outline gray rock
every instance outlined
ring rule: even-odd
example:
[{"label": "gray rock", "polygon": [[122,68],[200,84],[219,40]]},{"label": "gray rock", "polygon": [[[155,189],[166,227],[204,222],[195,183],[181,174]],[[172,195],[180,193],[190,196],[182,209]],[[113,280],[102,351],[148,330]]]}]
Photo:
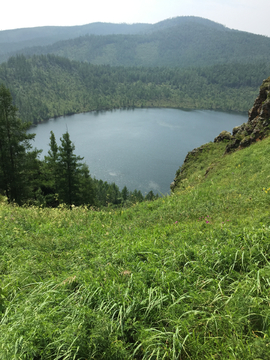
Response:
[{"label": "gray rock", "polygon": [[221,132],[214,140],[214,142],[219,142],[231,140],[232,136],[230,132],[224,130],[224,131]]}]

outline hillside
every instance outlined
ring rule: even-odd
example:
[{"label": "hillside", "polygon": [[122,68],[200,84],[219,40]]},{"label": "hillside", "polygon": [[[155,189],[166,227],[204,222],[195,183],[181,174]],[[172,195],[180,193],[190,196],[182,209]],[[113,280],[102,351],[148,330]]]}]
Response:
[{"label": "hillside", "polygon": [[58,41],[71,39],[89,34],[96,35],[123,34],[134,34],[145,30],[152,25],[148,24],[123,24],[103,23],[97,22],[99,23],[93,23],[80,26],[51,26],[28,28],[9,30],[0,31],[0,62],[5,61],[11,56],[15,54],[22,49],[37,46],[46,46],[54,43]]},{"label": "hillside", "polygon": [[0,33],[0,58],[2,62],[7,60],[11,56],[20,53],[28,56],[46,54],[53,54],[66,57],[72,60],[83,61],[98,65],[105,64],[116,66],[143,66],[190,67],[207,66],[216,64],[241,63],[253,63],[257,61],[269,61],[270,55],[270,38],[230,29],[209,20],[196,17],[175,17],[152,25],[146,24],[135,24],[131,25],[121,24],[90,24],[82,27],[60,28],[42,28],[14,30]]},{"label": "hillside", "polygon": [[[255,103],[257,114],[265,120],[265,137],[240,150],[225,155],[227,140],[205,144],[201,151],[195,151],[184,165],[186,171],[178,183],[172,195],[125,209],[94,211],[73,207],[72,211],[63,207],[56,209],[22,208],[6,204],[2,197],[0,205],[1,296],[0,351],[2,360],[19,359],[168,359],[247,359],[270,359],[269,332],[269,308],[270,172],[269,151],[270,139],[267,135],[270,114],[261,111],[263,105],[270,102],[268,97],[259,104]],[[270,78],[263,84],[261,91],[270,82]]]},{"label": "hillside", "polygon": [[202,69],[154,68],[114,67],[81,63],[52,55],[45,55],[31,57],[27,59],[23,56],[12,57],[6,63],[0,64],[0,82],[10,89],[13,98],[18,109],[22,120],[34,123],[54,117],[65,115],[90,111],[107,110],[117,108],[152,107],[163,107],[193,109],[206,109],[243,112],[247,113],[253,102],[262,81],[270,72],[270,63],[258,62],[251,64],[234,64],[210,66]]},{"label": "hillside", "polygon": [[87,35],[113,35],[142,34],[172,27],[173,26],[185,23],[191,20],[203,23],[209,26],[222,26],[206,19],[191,17],[177,17],[175,18],[162,21],[155,24],[118,24],[97,22],[79,26],[51,26],[28,28],[9,30],[0,31],[0,57],[1,61],[7,60],[11,56],[15,54],[21,49],[28,48],[35,46],[45,46],[59,41],[72,39]]}]

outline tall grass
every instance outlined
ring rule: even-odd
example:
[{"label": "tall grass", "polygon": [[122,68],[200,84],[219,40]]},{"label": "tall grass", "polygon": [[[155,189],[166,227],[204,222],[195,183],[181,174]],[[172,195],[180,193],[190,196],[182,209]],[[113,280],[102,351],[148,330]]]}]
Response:
[{"label": "tall grass", "polygon": [[208,144],[204,151],[186,165],[184,175],[175,194],[154,201],[138,204],[128,209],[90,211],[85,208],[64,209],[21,208],[6,204],[3,198],[0,207],[0,254],[1,258],[0,269],[1,283],[0,304],[2,313],[0,327],[0,359],[171,359],[270,359],[269,331],[270,239],[270,185],[269,138],[231,155],[223,156],[225,144]]}]

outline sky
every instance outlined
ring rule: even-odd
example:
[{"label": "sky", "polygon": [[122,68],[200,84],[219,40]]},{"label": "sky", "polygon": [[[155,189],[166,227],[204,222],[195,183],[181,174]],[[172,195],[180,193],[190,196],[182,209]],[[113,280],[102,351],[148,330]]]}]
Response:
[{"label": "sky", "polygon": [[66,26],[81,25],[96,22],[127,23],[155,23],[170,18],[178,16],[199,16],[222,24],[229,28],[253,33],[270,37],[270,24],[269,20],[270,6],[270,0],[128,0],[78,0],[74,1],[58,0],[48,0],[40,2],[36,0],[15,0],[11,1],[4,1],[1,5],[1,11],[0,30],[53,25],[54,26]]}]

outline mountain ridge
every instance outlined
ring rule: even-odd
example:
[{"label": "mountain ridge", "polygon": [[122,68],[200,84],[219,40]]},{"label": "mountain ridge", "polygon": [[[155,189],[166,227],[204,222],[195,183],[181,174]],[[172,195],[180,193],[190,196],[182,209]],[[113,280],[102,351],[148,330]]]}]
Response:
[{"label": "mountain ridge", "polygon": [[264,36],[233,30],[210,20],[198,17],[177,17],[161,21],[155,24],[127,24],[95,23],[71,27],[44,27],[27,29],[7,30],[0,33],[0,62],[6,61],[9,57],[18,54],[29,56],[36,54],[53,54],[66,57],[72,60],[85,61],[94,64],[106,64],[114,66],[178,66],[183,67],[213,65],[218,63],[235,62],[253,62],[259,60],[270,60],[270,38]]},{"label": "mountain ridge", "polygon": [[139,33],[147,30],[152,31],[151,29],[172,27],[180,23],[184,23],[190,20],[221,28],[230,29],[216,22],[201,17],[191,16],[179,16],[166,19],[153,24],[149,23],[131,23],[133,24],[123,23],[97,22],[82,25],[62,26],[43,26],[23,28],[4,30],[0,30],[0,43],[4,43],[3,39],[7,39],[9,41],[31,40],[35,38],[39,38],[43,30],[44,32],[42,36],[43,38],[45,33],[49,34],[59,30],[63,32],[66,31],[75,35],[79,35],[88,33],[91,34],[101,35],[108,34],[118,34]]}]

